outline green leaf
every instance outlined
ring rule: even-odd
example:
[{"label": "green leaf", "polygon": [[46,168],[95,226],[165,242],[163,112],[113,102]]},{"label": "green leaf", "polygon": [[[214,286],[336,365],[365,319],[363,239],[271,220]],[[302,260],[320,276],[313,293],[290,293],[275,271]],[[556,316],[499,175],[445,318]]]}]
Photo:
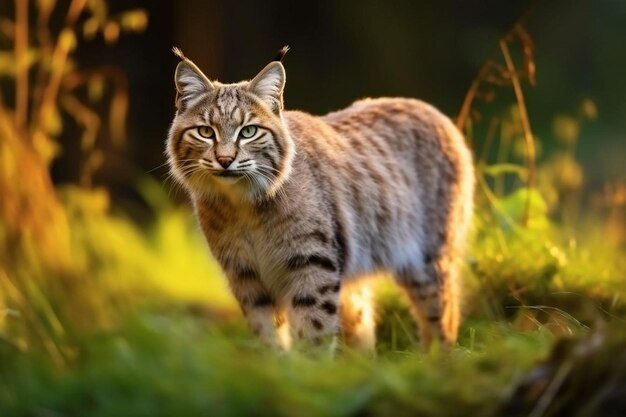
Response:
[{"label": "green leaf", "polygon": [[520,188],[500,200],[499,206],[507,216],[521,225],[528,210],[527,224],[528,228],[544,230],[550,225],[547,216],[548,208],[545,201],[537,189]]},{"label": "green leaf", "polygon": [[519,165],[508,163],[503,163],[501,164],[497,164],[482,166],[481,169],[483,173],[490,176],[495,177],[508,174],[514,174],[518,176],[521,180],[526,181],[527,175],[527,169],[524,167]]}]

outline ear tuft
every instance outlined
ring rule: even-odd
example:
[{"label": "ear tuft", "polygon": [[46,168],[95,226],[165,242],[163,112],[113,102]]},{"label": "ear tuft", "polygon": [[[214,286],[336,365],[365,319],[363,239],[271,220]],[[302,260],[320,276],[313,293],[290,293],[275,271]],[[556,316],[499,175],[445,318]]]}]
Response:
[{"label": "ear tuft", "polygon": [[287,44],[280,49],[274,59],[274,61],[277,61],[282,62],[283,59],[287,53],[290,49],[290,48]]},{"label": "ear tuft", "polygon": [[183,53],[182,50],[175,46],[172,48],[172,52],[179,58],[183,60],[187,59],[186,58]]},{"label": "ear tuft", "polygon": [[269,64],[250,82],[249,87],[250,91],[261,98],[276,113],[283,109],[283,92],[286,80],[286,74],[283,66],[279,61],[274,61]]}]

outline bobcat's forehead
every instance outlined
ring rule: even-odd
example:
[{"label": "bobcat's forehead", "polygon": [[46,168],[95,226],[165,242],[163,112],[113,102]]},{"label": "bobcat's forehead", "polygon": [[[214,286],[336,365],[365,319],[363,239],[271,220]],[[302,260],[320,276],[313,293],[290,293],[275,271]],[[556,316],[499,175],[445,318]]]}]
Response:
[{"label": "bobcat's forehead", "polygon": [[244,90],[238,86],[220,86],[215,93],[212,100],[207,104],[205,111],[209,122],[215,125],[227,123],[236,123],[240,124],[244,122],[245,113],[251,111],[251,103]]},{"label": "bobcat's forehead", "polygon": [[257,122],[257,123],[266,116],[263,107],[258,103],[254,96],[247,91],[243,83],[238,84],[220,85],[214,91],[206,96],[192,108],[187,111],[192,123],[201,123],[215,127],[235,127]]}]

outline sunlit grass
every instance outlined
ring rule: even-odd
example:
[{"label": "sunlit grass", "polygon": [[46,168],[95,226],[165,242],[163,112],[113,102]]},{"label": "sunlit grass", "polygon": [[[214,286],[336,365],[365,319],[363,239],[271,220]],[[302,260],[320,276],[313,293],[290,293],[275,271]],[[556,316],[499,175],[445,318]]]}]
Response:
[{"label": "sunlit grass", "polygon": [[235,301],[228,289],[226,281],[219,267],[211,255],[193,215],[187,207],[173,207],[161,190],[161,184],[145,179],[141,183],[144,194],[150,197],[154,210],[160,213],[164,210],[165,214],[159,215],[155,224],[149,234],[148,239],[159,264],[157,274],[151,275],[150,280],[170,297],[181,302],[204,304],[210,305],[220,309],[236,309]]},{"label": "sunlit grass", "polygon": [[[111,215],[108,199],[104,191],[85,191],[78,188],[68,188],[63,191],[72,220],[75,253],[83,258],[77,257],[77,264],[97,273],[94,278],[95,288],[118,295],[123,299],[127,299],[134,308],[145,303],[167,305],[179,304],[188,305],[201,305],[220,310],[234,310],[236,306],[218,265],[213,259],[191,212],[185,207],[175,207],[168,203],[164,192],[158,189],[151,194],[157,219],[148,229],[142,230],[133,224],[132,220],[122,215]],[[158,184],[146,180],[141,186],[148,189]]]},{"label": "sunlit grass", "polygon": [[439,352],[425,355],[412,351],[390,351],[374,360],[348,351],[334,359],[311,358],[299,353],[278,356],[260,347],[238,326],[224,328],[186,315],[167,316],[142,313],[114,332],[93,334],[81,341],[82,352],[80,361],[69,371],[57,372],[40,363],[23,360],[9,368],[13,380],[0,388],[0,398],[8,415],[20,415],[30,410],[74,416],[88,410],[95,415],[245,415],[344,416],[366,412],[372,415],[408,415],[451,416],[462,410],[470,415],[485,415],[495,409],[511,390],[514,382],[534,360],[547,354],[551,334],[541,329],[533,332],[514,332],[496,325],[475,327],[474,348],[467,348],[466,339],[449,355]]},{"label": "sunlit grass", "polygon": [[292,415],[296,416],[401,415],[455,416],[462,415],[494,415],[532,364],[547,357],[556,339],[563,335],[585,335],[597,320],[623,321],[623,254],[616,248],[594,242],[575,241],[553,224],[548,229],[507,231],[492,223],[478,221],[475,242],[469,249],[464,274],[465,319],[457,346],[448,354],[437,349],[426,355],[418,349],[415,325],[409,316],[407,303],[389,280],[378,285],[377,330],[379,341],[375,358],[342,349],[335,359],[299,352],[279,356],[260,345],[247,328],[188,208],[172,206],[156,183],[148,181],[140,185],[156,216],[144,230],[123,214],[113,214],[106,193],[66,187],[61,193],[70,223],[73,269],[48,281],[39,278],[40,292],[48,307],[34,301],[39,316],[57,324],[57,330],[36,334],[47,335],[59,348],[62,361],[51,361],[49,351],[25,332],[16,343],[14,330],[25,324],[18,305],[11,305],[18,315],[4,315],[0,348],[0,407],[5,415],[99,415],[108,416],[201,415]]}]

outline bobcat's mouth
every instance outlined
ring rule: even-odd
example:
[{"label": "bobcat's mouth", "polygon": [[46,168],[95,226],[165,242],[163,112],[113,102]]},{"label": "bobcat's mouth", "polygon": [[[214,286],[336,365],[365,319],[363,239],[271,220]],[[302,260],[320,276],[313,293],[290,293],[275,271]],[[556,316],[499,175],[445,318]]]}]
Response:
[{"label": "bobcat's mouth", "polygon": [[236,170],[224,170],[213,174],[220,177],[231,178],[235,178],[243,176],[243,172]]}]

